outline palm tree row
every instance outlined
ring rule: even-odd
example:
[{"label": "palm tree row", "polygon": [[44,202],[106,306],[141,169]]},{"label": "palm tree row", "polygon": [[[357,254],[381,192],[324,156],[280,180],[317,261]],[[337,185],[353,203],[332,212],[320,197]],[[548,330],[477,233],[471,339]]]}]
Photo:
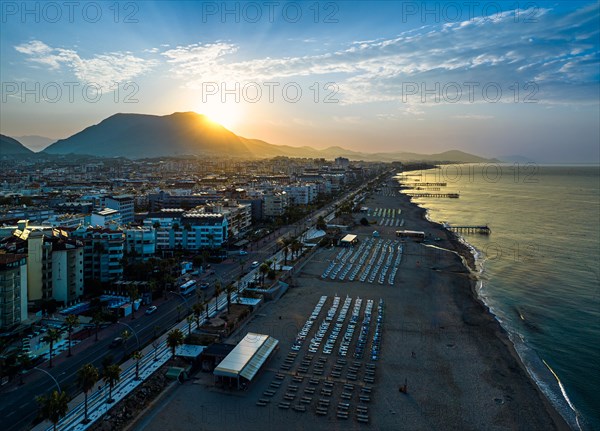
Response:
[{"label": "palm tree row", "polygon": [[[39,413],[41,418],[50,421],[53,425],[53,429],[56,430],[57,424],[68,412],[70,398],[67,393],[59,390],[53,391],[48,395],[36,397],[39,407]],[[89,423],[88,410],[88,395],[100,378],[100,372],[92,363],[86,363],[77,371],[77,382],[84,394],[84,418],[83,423]],[[102,376],[109,387],[109,396],[108,403],[113,403],[112,391],[116,383],[120,381],[121,369],[118,364],[113,364],[110,359],[104,361]],[[136,367],[136,379],[139,378],[139,359],[141,359],[141,353],[137,352],[134,356],[137,360]]]}]

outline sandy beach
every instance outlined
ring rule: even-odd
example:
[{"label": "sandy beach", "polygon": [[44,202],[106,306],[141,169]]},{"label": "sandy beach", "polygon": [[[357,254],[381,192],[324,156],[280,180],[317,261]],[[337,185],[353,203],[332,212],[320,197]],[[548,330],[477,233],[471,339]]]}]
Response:
[{"label": "sandy beach", "polygon": [[[367,198],[363,204],[371,208],[399,209],[404,229],[425,231],[428,239],[423,243],[405,242],[402,260],[393,285],[322,278],[322,273],[341,248],[320,248],[294,279],[294,286],[279,300],[265,304],[243,329],[232,336],[228,342],[235,343],[249,331],[271,335],[280,341],[279,349],[245,391],[225,390],[214,387],[212,374],[199,372],[187,382],[168,393],[138,419],[130,429],[152,431],[177,430],[334,430],[338,429],[409,430],[563,430],[570,429],[528,376],[504,330],[475,296],[476,276],[464,265],[459,253],[472,267],[473,258],[467,247],[439,225],[424,219],[425,210],[409,202],[407,197],[386,191]],[[337,419],[334,408],[326,415],[318,416],[312,404],[305,412],[278,408],[277,404],[286,390],[281,388],[265,408],[255,405],[280,371],[296,335],[322,295],[327,295],[330,306],[333,296],[372,299],[376,305],[381,298],[385,301],[382,343],[369,403],[369,424],[358,423],[352,415],[347,419]],[[374,230],[379,231],[381,241],[396,240],[396,225],[373,225],[352,228],[361,242],[371,238]],[[335,382],[331,399],[336,405],[348,381],[343,376]],[[290,372],[284,374],[283,387],[291,385],[299,359],[307,353],[305,345]],[[335,350],[326,361],[326,375],[338,357]],[[300,392],[308,387],[310,372],[299,385]],[[365,358],[359,366],[363,370],[371,361]],[[407,381],[407,393],[400,392],[399,387]],[[360,381],[354,384],[357,390],[366,385]],[[353,395],[351,403],[358,404],[358,395]]]}]

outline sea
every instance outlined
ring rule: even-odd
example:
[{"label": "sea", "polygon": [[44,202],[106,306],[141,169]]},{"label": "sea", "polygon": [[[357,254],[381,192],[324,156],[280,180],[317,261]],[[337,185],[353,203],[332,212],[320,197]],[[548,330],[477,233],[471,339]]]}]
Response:
[{"label": "sea", "polygon": [[459,193],[459,198],[413,198],[414,202],[427,209],[428,218],[437,222],[445,222],[452,226],[488,225],[491,235],[461,233],[463,240],[471,246],[476,257],[479,274],[478,294],[507,331],[530,375],[574,430],[600,430],[600,166],[557,166],[516,163],[512,164],[487,164],[445,165],[435,169],[407,172],[404,183],[446,183],[445,187],[438,185],[424,186],[412,193]]}]

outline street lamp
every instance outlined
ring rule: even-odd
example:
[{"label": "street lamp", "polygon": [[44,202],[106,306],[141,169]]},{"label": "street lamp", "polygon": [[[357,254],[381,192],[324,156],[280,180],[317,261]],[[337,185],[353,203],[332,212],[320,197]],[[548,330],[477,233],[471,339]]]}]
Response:
[{"label": "street lamp", "polygon": [[118,321],[115,323],[123,325],[130,329],[133,333],[136,339],[138,351],[140,348],[140,344],[139,339],[137,333],[129,324],[119,321]]},{"label": "street lamp", "polygon": [[55,377],[47,371],[43,369],[36,367],[31,368],[42,372],[43,372],[49,376],[54,382],[56,385],[58,389],[58,392],[61,393],[61,389],[59,383]]}]

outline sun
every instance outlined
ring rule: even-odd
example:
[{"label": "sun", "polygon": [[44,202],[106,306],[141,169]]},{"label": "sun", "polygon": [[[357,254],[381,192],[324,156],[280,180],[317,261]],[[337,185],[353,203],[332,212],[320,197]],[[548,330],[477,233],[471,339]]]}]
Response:
[{"label": "sun", "polygon": [[237,103],[221,103],[217,102],[213,103],[201,103],[196,111],[204,115],[213,122],[221,125],[230,130],[238,126],[242,116],[242,107]]}]

